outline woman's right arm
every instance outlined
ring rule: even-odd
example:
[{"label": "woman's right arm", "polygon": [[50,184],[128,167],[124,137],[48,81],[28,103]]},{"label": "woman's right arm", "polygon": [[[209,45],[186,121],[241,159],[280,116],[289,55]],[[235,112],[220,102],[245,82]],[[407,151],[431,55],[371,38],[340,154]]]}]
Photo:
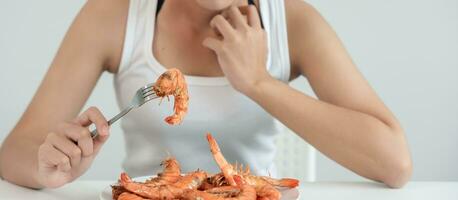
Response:
[{"label": "woman's right arm", "polygon": [[[0,149],[0,175],[5,179],[15,184],[33,188],[58,187],[73,180],[83,174],[90,165],[94,157],[108,136],[108,126],[104,117],[96,108],[91,108],[78,115],[101,75],[105,71],[115,72],[120,60],[129,1],[125,0],[89,0],[77,16],[67,33],[48,71],[39,88],[25,112],[17,124],[5,140]],[[100,131],[100,136],[92,141],[87,126],[93,122]]]}]

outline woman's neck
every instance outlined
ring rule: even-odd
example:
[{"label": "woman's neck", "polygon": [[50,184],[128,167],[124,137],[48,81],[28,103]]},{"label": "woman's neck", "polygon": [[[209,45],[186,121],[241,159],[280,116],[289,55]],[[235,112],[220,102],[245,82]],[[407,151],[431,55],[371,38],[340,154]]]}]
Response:
[{"label": "woman's neck", "polygon": [[[181,25],[184,24],[189,24],[193,30],[204,30],[209,27],[210,22],[215,15],[220,14],[222,10],[218,11],[206,9],[200,6],[193,0],[165,0],[161,10],[160,16],[161,15],[167,19],[171,19],[176,23]],[[233,5],[243,5],[243,3],[246,3],[246,0],[236,0]]]}]

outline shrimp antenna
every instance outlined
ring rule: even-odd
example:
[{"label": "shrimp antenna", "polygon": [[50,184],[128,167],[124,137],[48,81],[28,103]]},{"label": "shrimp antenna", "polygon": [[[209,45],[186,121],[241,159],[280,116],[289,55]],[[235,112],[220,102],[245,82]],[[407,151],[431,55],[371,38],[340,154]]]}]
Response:
[{"label": "shrimp antenna", "polygon": [[161,97],[159,102],[158,105],[161,105],[162,101],[163,101],[164,97]]},{"label": "shrimp antenna", "polygon": [[171,156],[171,153],[167,150],[165,150],[166,153],[168,158],[172,157]]}]

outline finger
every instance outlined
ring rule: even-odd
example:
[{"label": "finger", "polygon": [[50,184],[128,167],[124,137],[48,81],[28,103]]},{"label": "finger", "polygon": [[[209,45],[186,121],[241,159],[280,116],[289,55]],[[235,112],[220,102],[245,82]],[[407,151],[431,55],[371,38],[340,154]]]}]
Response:
[{"label": "finger", "polygon": [[77,123],[81,125],[82,126],[88,126],[93,123],[94,123],[100,135],[108,135],[109,133],[109,127],[108,123],[106,119],[100,111],[100,110],[95,107],[90,107],[77,118]]},{"label": "finger", "polygon": [[78,166],[81,160],[82,152],[82,151],[79,146],[78,146],[69,139],[67,137],[59,135],[54,133],[50,133],[48,136],[48,141],[57,149],[62,152],[68,157],[70,158],[70,164],[73,168],[74,167]]},{"label": "finger", "polygon": [[105,142],[108,140],[109,136],[110,135],[98,135],[97,137],[93,139],[93,144],[94,148],[93,153],[95,156],[99,151]]},{"label": "finger", "polygon": [[[71,170],[71,165],[68,157],[64,157],[61,161],[59,165],[58,163],[57,169],[62,172],[67,172]],[[63,153],[60,154],[63,155]]]},{"label": "finger", "polygon": [[229,9],[228,14],[228,15],[232,20],[236,29],[243,30],[247,30],[249,27],[248,23],[246,18],[237,7],[233,6]]},{"label": "finger", "polygon": [[211,19],[210,26],[216,29],[217,29],[225,39],[230,39],[234,37],[235,33],[235,31],[231,24],[221,15],[216,15],[212,20]]},{"label": "finger", "polygon": [[218,40],[219,39],[208,37],[210,38],[206,38],[203,42],[203,45],[208,48],[216,52],[217,53],[221,50],[222,46],[222,41]]},{"label": "finger", "polygon": [[94,151],[93,146],[93,140],[88,129],[74,124],[64,124],[60,126],[60,131],[59,133],[76,142],[76,143],[79,147],[81,149],[82,155],[83,157],[92,155]]},{"label": "finger", "polygon": [[70,170],[71,168],[70,164],[70,160],[65,154],[61,152],[50,144],[46,143],[40,146],[40,156],[42,156],[40,159],[44,162],[45,166],[52,167],[56,167],[60,171],[66,172]]},{"label": "finger", "polygon": [[254,28],[262,28],[261,24],[260,17],[259,13],[257,9],[254,5],[248,5],[250,6],[245,6],[239,7],[239,9],[242,14],[247,16],[249,26],[253,27]]}]

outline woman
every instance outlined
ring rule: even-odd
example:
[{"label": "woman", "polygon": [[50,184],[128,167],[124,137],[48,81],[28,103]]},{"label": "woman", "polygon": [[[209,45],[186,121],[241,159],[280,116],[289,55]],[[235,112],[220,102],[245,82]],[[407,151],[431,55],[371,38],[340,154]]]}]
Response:
[{"label": "woman", "polygon": [[[403,131],[399,123],[373,91],[357,69],[334,32],[314,8],[300,0],[267,0],[254,2],[245,0],[197,0],[189,1],[167,0],[90,0],[83,8],[70,28],[41,86],[21,119],[2,145],[0,157],[2,177],[16,184],[33,188],[53,188],[61,186],[81,176],[90,166],[95,156],[110,135],[106,119],[98,109],[93,107],[78,115],[101,74],[106,71],[115,74],[115,87],[120,107],[125,107],[137,88],[155,80],[167,68],[176,67],[186,74],[191,97],[188,115],[180,126],[170,127],[161,120],[171,109],[165,104],[158,108],[156,103],[150,103],[124,117],[122,124],[125,134],[127,155],[123,165],[126,171],[135,176],[153,174],[166,151],[179,159],[185,171],[203,167],[214,171],[213,163],[203,136],[209,130],[219,140],[228,161],[246,163],[258,174],[275,171],[272,161],[275,153],[274,139],[279,133],[273,122],[275,117],[319,150],[345,167],[364,177],[398,188],[407,182],[411,173],[411,161]],[[320,100],[315,99],[288,86],[287,82],[301,75],[307,78]],[[94,123],[101,134],[92,141],[87,126]]]}]

